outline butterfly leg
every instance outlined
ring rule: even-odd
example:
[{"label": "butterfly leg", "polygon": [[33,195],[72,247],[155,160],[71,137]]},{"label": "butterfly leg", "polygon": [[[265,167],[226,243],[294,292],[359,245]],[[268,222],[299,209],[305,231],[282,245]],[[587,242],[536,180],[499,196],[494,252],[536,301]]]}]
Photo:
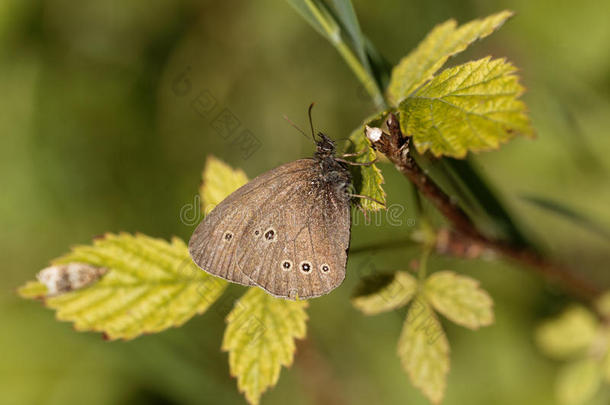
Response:
[{"label": "butterfly leg", "polygon": [[[368,147],[364,147],[359,151],[351,153],[345,153],[341,154],[341,157],[345,158],[346,157],[352,157],[359,156],[366,152],[368,149]],[[355,142],[348,138],[347,139],[347,140],[351,145],[354,149],[356,146]]]},{"label": "butterfly leg", "polygon": [[384,209],[387,208],[386,205],[382,202],[371,197],[363,195],[357,194],[349,194],[350,197],[355,198],[359,198],[368,200],[376,203],[382,205]]},{"label": "butterfly leg", "polygon": [[367,149],[366,147],[361,150],[357,152],[351,153],[345,153],[340,156],[343,158],[348,157],[352,157],[359,156],[363,154],[367,151]]},{"label": "butterfly leg", "polygon": [[376,163],[377,162],[377,158],[372,161],[368,162],[353,162],[343,159],[339,158],[335,158],[335,160],[349,165],[356,166],[370,166]]}]

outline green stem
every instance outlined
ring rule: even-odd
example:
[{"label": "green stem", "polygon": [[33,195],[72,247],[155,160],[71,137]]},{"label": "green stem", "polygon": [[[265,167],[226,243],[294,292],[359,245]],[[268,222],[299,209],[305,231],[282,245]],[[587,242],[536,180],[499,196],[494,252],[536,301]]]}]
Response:
[{"label": "green stem", "polygon": [[387,104],[375,80],[361,62],[341,36],[341,29],[328,12],[315,4],[313,0],[305,0],[306,3],[313,15],[322,27],[330,41],[351,69],[372,98],[378,110],[387,109]]},{"label": "green stem", "polygon": [[431,250],[431,246],[429,245],[425,245],[423,249],[421,258],[420,259],[418,275],[420,282],[422,282],[425,280],[427,273],[427,263]]},{"label": "green stem", "polygon": [[419,190],[414,186],[412,182],[409,182],[413,196],[415,212],[417,217],[423,220],[428,221],[429,219],[426,212],[425,212],[421,196]]}]

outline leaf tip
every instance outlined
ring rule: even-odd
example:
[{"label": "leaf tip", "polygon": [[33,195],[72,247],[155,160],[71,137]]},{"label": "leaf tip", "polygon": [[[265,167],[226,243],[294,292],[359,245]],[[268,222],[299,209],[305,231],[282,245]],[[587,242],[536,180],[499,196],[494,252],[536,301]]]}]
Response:
[{"label": "leaf tip", "polygon": [[23,285],[17,288],[15,292],[20,297],[26,299],[32,299],[39,300],[43,302],[46,296],[47,292],[47,287],[42,283],[38,281],[29,281]]}]

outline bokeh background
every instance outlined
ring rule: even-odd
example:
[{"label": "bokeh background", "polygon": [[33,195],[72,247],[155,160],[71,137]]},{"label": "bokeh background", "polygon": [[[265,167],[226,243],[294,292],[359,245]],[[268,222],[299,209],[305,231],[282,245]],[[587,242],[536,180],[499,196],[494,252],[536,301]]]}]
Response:
[{"label": "bokeh background", "polygon": [[[315,125],[337,139],[345,137],[374,107],[332,46],[311,29],[287,3],[278,1],[110,0],[1,0],[0,7],[0,242],[2,251],[0,329],[0,403],[11,404],[245,404],[228,372],[227,355],[219,351],[226,311],[215,307],[180,328],[126,342],[105,343],[98,334],[75,332],[38,303],[20,300],[14,291],[52,259],[104,232],[141,232],[166,239],[175,234],[187,240],[194,228],[180,222],[180,208],[194,201],[206,155],[213,154],[254,176],[279,164],[312,154],[312,144],[284,121],[283,114],[307,128],[306,105],[316,100]],[[528,91],[525,96],[538,137],[534,140],[516,139],[500,150],[477,156],[478,165],[522,223],[556,258],[567,261],[578,272],[603,286],[609,286],[610,243],[604,238],[523,201],[522,196],[531,194],[563,202],[601,226],[610,227],[610,23],[610,3],[597,0],[358,1],[354,2],[364,31],[393,64],[413,47],[436,24],[454,16],[460,23],[510,7],[518,14],[497,33],[473,47],[452,63],[489,55],[507,57],[518,66]],[[349,298],[362,274],[406,267],[418,250],[406,247],[351,254],[346,282],[331,295],[311,301],[307,344],[300,344],[294,367],[283,371],[278,386],[263,396],[263,404],[426,404],[424,399],[410,384],[395,353],[404,311],[366,318],[350,306]],[[452,347],[446,404],[553,404],[552,388],[558,364],[538,353],[531,336],[536,323],[560,310],[569,298],[531,273],[508,263],[432,258],[432,269],[452,269],[477,277],[495,300],[496,324],[474,333],[444,322]],[[190,103],[205,90],[260,141],[260,148],[247,159],[213,129],[210,116],[201,116]],[[353,227],[352,247],[405,238],[412,229],[382,223]],[[408,184],[391,166],[383,166],[389,203],[407,203],[406,219],[411,215]],[[185,73],[191,86],[178,92],[173,84]],[[598,404],[608,403],[610,389],[595,397]]]}]

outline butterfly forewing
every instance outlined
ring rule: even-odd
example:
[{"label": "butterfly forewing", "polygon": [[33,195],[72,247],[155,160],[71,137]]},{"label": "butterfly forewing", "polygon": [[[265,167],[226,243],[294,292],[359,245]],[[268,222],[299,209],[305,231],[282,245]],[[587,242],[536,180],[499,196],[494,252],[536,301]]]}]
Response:
[{"label": "butterfly forewing", "polygon": [[195,230],[189,242],[189,253],[197,265],[210,274],[244,285],[251,285],[255,284],[238,269],[235,262],[235,254],[239,239],[244,233],[244,229],[250,221],[258,215],[259,207],[271,196],[276,194],[294,181],[294,176],[299,177],[301,173],[308,170],[311,166],[308,159],[303,159],[280,166],[257,177],[237,190],[224,200],[208,214]]},{"label": "butterfly forewing", "polygon": [[234,258],[236,237],[246,224],[240,219],[246,213],[244,208],[225,200],[210,213],[198,227],[189,243],[189,250],[193,259],[198,266],[209,273],[243,285],[252,285],[252,282],[236,269]]}]

